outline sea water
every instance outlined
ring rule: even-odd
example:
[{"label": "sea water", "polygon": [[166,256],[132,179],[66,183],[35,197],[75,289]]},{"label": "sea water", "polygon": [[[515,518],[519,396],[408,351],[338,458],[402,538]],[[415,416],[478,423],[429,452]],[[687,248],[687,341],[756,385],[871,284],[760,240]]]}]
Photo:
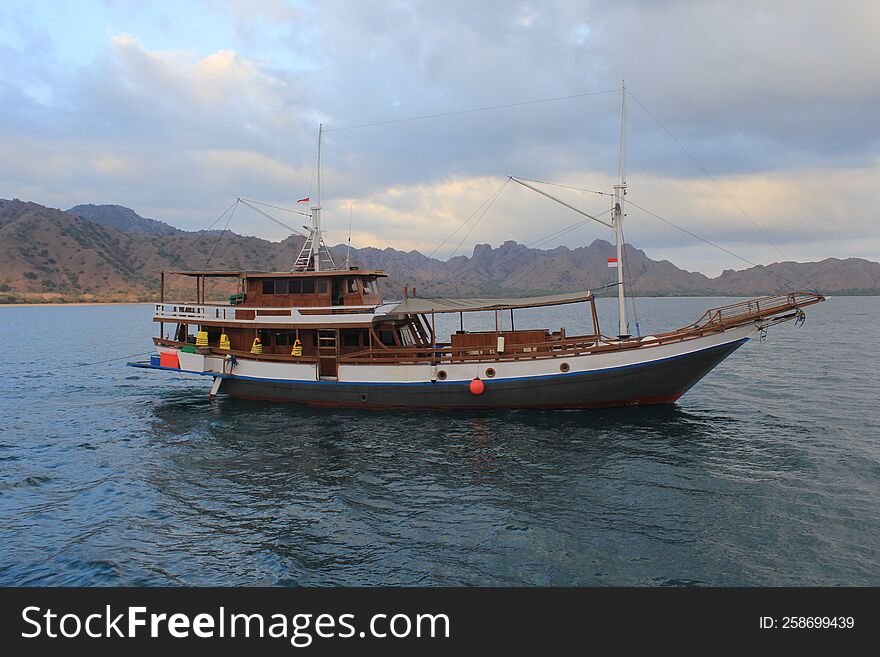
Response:
[{"label": "sea water", "polygon": [[[449,413],[322,410],[220,398],[208,401],[210,379],[128,368],[124,357],[151,352],[151,306],[0,307],[0,327],[5,346],[0,372],[0,585],[880,585],[880,422],[878,418],[880,298],[839,297],[809,309],[805,326],[783,325],[743,346],[673,406],[584,411],[522,411]],[[637,299],[640,331],[643,335],[688,324],[709,307],[731,303],[732,299]],[[580,305],[516,312],[515,327],[544,326],[574,334],[588,325],[587,308]],[[599,300],[604,332],[615,333],[616,301]],[[465,318],[465,329],[494,328],[494,314]],[[438,321],[438,333],[459,329],[458,315]]]}]

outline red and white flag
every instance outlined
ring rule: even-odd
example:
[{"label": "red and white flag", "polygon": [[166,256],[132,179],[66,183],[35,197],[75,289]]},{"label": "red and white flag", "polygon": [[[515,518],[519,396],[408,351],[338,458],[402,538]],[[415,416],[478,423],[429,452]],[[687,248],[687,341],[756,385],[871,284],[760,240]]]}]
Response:
[{"label": "red and white flag", "polygon": [[310,201],[310,197],[307,197],[297,200],[297,203],[306,203]]},{"label": "red and white flag", "polygon": [[611,258],[606,259],[608,263],[608,267],[615,268],[619,267],[618,266],[618,259],[615,257]]}]

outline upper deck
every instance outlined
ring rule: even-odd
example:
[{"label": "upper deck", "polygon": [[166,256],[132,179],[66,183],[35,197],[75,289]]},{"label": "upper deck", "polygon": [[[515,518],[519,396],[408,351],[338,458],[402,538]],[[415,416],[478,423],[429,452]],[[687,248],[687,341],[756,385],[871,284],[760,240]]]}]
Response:
[{"label": "upper deck", "polygon": [[[382,301],[379,280],[388,276],[383,270],[346,269],[342,270],[298,272],[262,272],[238,270],[168,271],[161,273],[162,285],[161,300],[155,307],[154,322],[209,324],[236,326],[269,327],[283,325],[313,326],[330,324],[353,325],[369,325],[373,320],[375,309]],[[167,276],[182,276],[194,278],[196,282],[195,299],[166,302],[166,280]],[[206,300],[206,279],[231,278],[236,282],[235,292],[224,302]]]},{"label": "upper deck", "polygon": [[388,277],[384,271],[374,270],[347,269],[343,270],[297,272],[209,271],[173,271],[161,272],[161,302],[165,303],[166,276],[184,276],[196,279],[196,304],[206,304],[205,284],[207,279],[226,278],[236,280],[236,293],[229,297],[230,305],[246,305],[250,307],[314,307],[375,305],[382,302],[378,279]]}]

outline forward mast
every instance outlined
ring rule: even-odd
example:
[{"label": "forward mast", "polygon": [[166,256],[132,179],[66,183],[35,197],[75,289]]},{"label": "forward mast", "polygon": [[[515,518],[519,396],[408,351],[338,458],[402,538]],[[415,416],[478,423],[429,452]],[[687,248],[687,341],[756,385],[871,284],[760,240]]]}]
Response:
[{"label": "forward mast", "polygon": [[329,250],[324,242],[321,220],[323,191],[322,186],[322,156],[323,124],[320,124],[319,129],[316,164],[316,185],[314,197],[309,196],[311,226],[306,227],[309,232],[292,270],[296,272],[319,271],[335,271],[339,269],[336,265]]}]

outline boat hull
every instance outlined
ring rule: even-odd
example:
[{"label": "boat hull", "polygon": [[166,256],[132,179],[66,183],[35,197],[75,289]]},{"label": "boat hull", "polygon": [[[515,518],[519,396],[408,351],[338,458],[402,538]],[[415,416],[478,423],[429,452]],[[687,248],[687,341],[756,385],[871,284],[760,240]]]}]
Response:
[{"label": "boat hull", "polygon": [[742,338],[663,359],[598,370],[496,380],[484,379],[484,392],[478,395],[471,393],[469,381],[441,381],[410,383],[315,381],[265,381],[235,377],[224,378],[220,386],[220,392],[246,399],[296,403],[324,407],[352,407],[382,409],[464,410],[506,408],[553,409],[582,409],[644,404],[672,404],[717,365],[749,339]]}]

